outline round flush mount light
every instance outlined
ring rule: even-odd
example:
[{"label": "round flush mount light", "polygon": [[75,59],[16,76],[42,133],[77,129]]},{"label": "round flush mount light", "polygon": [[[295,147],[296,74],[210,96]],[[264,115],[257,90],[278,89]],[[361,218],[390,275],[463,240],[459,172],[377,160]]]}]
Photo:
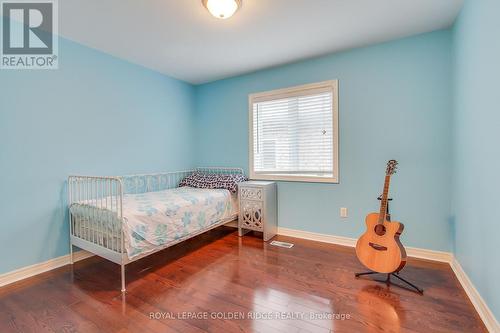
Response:
[{"label": "round flush mount light", "polygon": [[226,19],[230,17],[240,8],[242,4],[242,0],[202,0],[202,3],[213,16],[220,19]]}]

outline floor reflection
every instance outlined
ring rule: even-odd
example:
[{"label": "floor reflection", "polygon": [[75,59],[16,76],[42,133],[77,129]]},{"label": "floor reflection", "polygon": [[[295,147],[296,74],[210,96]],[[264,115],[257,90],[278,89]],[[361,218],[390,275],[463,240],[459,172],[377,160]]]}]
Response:
[{"label": "floor reflection", "polygon": [[285,330],[290,330],[303,329],[307,331],[318,332],[327,332],[334,328],[333,320],[329,318],[335,313],[332,308],[332,302],[328,299],[292,290],[288,293],[286,289],[264,288],[260,287],[253,293],[253,307],[252,312],[256,317],[252,324],[255,331],[261,331],[270,326],[276,329]]},{"label": "floor reflection", "polygon": [[405,318],[405,312],[400,303],[400,298],[399,294],[392,292],[386,287],[379,285],[368,285],[361,289],[357,294],[358,310],[361,316],[365,318],[369,322],[373,332],[379,332],[382,328],[394,332],[399,332],[401,325]]}]

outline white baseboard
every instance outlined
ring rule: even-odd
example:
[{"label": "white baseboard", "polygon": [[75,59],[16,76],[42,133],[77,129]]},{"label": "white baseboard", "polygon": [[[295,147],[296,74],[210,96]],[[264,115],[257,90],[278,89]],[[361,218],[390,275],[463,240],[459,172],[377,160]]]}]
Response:
[{"label": "white baseboard", "polygon": [[483,321],[489,332],[496,333],[500,332],[500,325],[496,318],[479,293],[455,257],[451,263],[451,267],[455,274],[474,306],[479,315]]},{"label": "white baseboard", "polygon": [[[500,333],[500,325],[491,311],[473,284],[452,253],[410,247],[406,248],[408,256],[416,258],[448,263],[457,277],[459,281],[488,330],[493,333]],[[351,247],[355,247],[357,240],[353,238],[309,232],[279,227],[278,234],[281,235],[340,245]]]},{"label": "white baseboard", "polygon": [[[47,261],[29,266],[25,267],[6,273],[0,275],[0,287],[43,273],[66,265],[70,264],[70,255],[69,254],[57,258],[51,259]],[[94,254],[82,250],[74,253],[74,258],[75,262],[91,257]]]},{"label": "white baseboard", "polygon": [[[310,232],[280,227],[278,229],[278,234],[281,235],[305,239],[351,247],[355,247],[357,240],[353,238]],[[410,247],[405,247],[408,256],[415,258],[423,259],[441,262],[449,263],[451,264],[453,257],[453,253]]]},{"label": "white baseboard", "polygon": [[453,259],[453,254],[450,252],[431,250],[419,248],[409,247],[405,247],[408,256],[410,257],[434,261],[448,263],[450,264]]},{"label": "white baseboard", "polygon": [[282,227],[278,227],[277,233],[280,235],[310,240],[340,245],[351,247],[355,247],[356,240],[352,238],[332,235],[316,233],[286,228]]}]

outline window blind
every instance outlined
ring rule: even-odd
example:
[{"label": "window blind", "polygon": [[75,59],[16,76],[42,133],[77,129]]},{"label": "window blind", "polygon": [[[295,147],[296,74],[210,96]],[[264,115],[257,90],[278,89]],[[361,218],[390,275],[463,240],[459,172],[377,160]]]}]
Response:
[{"label": "window blind", "polygon": [[263,100],[257,100],[252,103],[253,121],[253,171],[258,174],[282,174],[327,177],[333,177],[334,161],[334,140],[335,134],[333,124],[333,94],[331,90],[320,89],[311,91],[307,90],[275,98],[268,96]]}]

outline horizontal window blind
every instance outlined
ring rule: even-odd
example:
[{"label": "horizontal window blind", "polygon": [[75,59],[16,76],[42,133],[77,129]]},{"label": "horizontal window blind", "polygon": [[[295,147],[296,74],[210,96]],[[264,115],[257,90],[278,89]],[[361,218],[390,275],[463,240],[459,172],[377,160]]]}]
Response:
[{"label": "horizontal window blind", "polygon": [[333,93],[331,89],[320,89],[318,90],[308,90],[279,97],[275,99],[271,96],[266,96],[265,100],[260,100],[252,103],[253,136],[253,172],[262,174],[319,176],[320,177],[332,177],[334,166],[334,140],[335,136],[333,122]]}]

